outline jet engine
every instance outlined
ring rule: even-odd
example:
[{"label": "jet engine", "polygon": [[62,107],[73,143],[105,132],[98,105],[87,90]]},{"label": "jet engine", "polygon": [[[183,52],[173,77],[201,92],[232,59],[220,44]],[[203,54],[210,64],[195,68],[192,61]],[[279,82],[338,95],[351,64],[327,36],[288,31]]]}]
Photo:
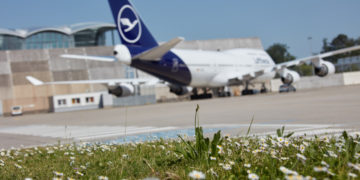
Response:
[{"label": "jet engine", "polygon": [[284,84],[288,84],[289,85],[300,80],[300,75],[295,71],[290,70],[286,69],[285,70],[281,75],[281,80]]},{"label": "jet engine", "polygon": [[131,58],[132,60],[131,54],[128,48],[124,45],[116,45],[114,49],[114,52],[113,52],[116,59],[121,62],[125,64],[130,65],[131,63]]},{"label": "jet engine", "polygon": [[335,72],[335,67],[331,62],[325,61],[322,60],[319,65],[320,66],[315,66],[315,74],[320,77],[324,77],[330,74],[334,74]]},{"label": "jet engine", "polygon": [[170,92],[171,92],[179,96],[187,94],[191,92],[192,88],[190,87],[182,86],[174,85],[170,85],[169,88],[170,88]]},{"label": "jet engine", "polygon": [[133,86],[129,84],[120,84],[122,85],[114,86],[109,87],[109,93],[114,95],[118,97],[123,97],[133,95],[135,91],[134,86]]}]

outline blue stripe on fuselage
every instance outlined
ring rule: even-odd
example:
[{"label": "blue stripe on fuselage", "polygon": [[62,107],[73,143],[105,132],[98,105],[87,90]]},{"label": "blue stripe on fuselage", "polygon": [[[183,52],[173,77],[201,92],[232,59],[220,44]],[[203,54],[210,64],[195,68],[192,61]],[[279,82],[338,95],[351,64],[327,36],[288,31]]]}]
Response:
[{"label": "blue stripe on fuselage", "polygon": [[[180,58],[175,54],[170,51],[162,57],[161,61],[148,61],[134,60],[131,62],[131,66],[146,72],[166,81],[175,84],[179,85],[186,86],[190,85],[191,81],[191,74],[189,69],[181,58]],[[128,46],[130,52],[132,56],[134,56],[151,48],[147,48],[132,46]]]}]

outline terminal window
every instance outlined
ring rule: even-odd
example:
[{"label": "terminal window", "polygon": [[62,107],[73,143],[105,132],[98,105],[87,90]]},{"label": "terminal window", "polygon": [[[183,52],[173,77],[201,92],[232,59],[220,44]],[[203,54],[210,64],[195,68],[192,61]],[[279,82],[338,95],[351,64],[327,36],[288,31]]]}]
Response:
[{"label": "terminal window", "polygon": [[86,103],[93,103],[94,101],[94,97],[86,97]]},{"label": "terminal window", "polygon": [[59,99],[58,101],[58,105],[63,106],[61,105],[66,105],[66,99]]},{"label": "terminal window", "polygon": [[80,104],[80,98],[73,98],[72,100],[72,104]]}]

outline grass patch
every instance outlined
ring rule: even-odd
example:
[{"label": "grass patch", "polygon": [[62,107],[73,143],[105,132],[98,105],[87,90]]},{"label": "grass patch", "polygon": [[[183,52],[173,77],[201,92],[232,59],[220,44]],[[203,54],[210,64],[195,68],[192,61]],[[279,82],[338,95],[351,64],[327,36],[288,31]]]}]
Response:
[{"label": "grass patch", "polygon": [[320,137],[291,137],[292,133],[285,134],[285,128],[279,129],[276,136],[256,137],[252,136],[238,137],[222,137],[220,131],[214,134],[213,138],[204,137],[202,128],[199,122],[198,115],[199,107],[197,107],[195,118],[195,139],[180,136],[176,139],[166,140],[162,139],[150,142],[132,143],[122,145],[112,144],[73,144],[21,149],[4,150],[0,152],[0,179],[23,179],[27,178],[38,179],[50,179],[54,177],[65,179],[71,178],[78,179],[141,179],[149,177],[155,177],[161,179],[190,179],[189,173],[194,178],[197,172],[203,174],[198,178],[215,179],[272,179],[311,178],[322,179],[326,178],[333,179],[357,179],[360,171],[359,159],[360,155],[359,136],[350,136],[345,132],[339,137],[330,137],[326,136]]}]

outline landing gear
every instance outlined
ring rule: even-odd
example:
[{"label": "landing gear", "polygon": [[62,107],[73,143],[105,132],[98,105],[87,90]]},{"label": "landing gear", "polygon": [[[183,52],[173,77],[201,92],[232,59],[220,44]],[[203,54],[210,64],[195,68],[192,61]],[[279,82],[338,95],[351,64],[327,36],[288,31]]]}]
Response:
[{"label": "landing gear", "polygon": [[216,97],[230,97],[231,95],[231,93],[228,87],[224,87],[220,88],[212,88],[213,96]]},{"label": "landing gear", "polygon": [[205,99],[209,99],[212,98],[212,94],[210,93],[208,93],[208,89],[206,88],[202,88],[203,93],[201,94],[200,95],[197,88],[194,88],[192,92],[193,95],[190,96],[190,99],[193,100]]},{"label": "landing gear", "polygon": [[260,93],[267,93],[268,91],[268,90],[265,85],[265,83],[262,83],[262,87],[260,91]]},{"label": "landing gear", "polygon": [[259,92],[257,90],[253,89],[249,89],[249,85],[248,81],[245,85],[245,89],[243,90],[241,94],[244,96],[247,95],[251,95],[256,94]]}]

